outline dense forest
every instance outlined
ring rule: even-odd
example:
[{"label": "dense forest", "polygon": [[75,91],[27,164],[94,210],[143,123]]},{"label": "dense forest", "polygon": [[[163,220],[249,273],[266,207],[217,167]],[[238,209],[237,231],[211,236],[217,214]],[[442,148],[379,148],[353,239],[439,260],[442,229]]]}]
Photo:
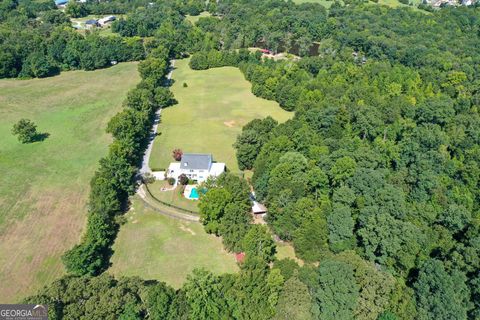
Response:
[{"label": "dense forest", "polygon": [[[49,303],[51,319],[446,319],[480,319],[480,169],[480,8],[446,8],[429,13],[358,2],[334,3],[328,11],[318,3],[297,5],[290,1],[225,0],[208,4],[195,0],[86,2],[82,11],[90,13],[127,13],[112,26],[114,36],[104,37],[94,31],[81,35],[70,27],[69,17],[46,2],[6,0],[0,4],[0,77],[47,77],[63,70],[103,68],[115,61],[140,60],[141,83],[128,94],[124,110],[111,120],[107,129],[115,139],[92,180],[87,229],[81,243],[65,254],[64,261],[69,274],[25,301]],[[235,65],[252,85],[254,95],[278,102],[281,107],[294,112],[294,118],[281,125],[271,118],[253,120],[244,127],[235,144],[239,168],[254,170],[251,182],[229,173],[206,183],[207,193],[200,199],[200,215],[206,231],[221,236],[227,251],[247,253],[239,273],[218,276],[204,270],[196,270],[178,291],[158,282],[132,278],[115,279],[106,274],[113,243],[130,195],[135,189],[135,176],[155,110],[175,103],[165,80],[170,59],[190,55],[193,70]],[[251,224],[249,182],[253,185],[257,199],[268,205],[267,226]],[[274,236],[293,244],[297,256],[306,263],[301,266],[291,259],[276,260]],[[301,59],[272,60],[246,49],[253,46],[298,54]],[[206,10],[213,14],[192,25],[183,17]]]}]

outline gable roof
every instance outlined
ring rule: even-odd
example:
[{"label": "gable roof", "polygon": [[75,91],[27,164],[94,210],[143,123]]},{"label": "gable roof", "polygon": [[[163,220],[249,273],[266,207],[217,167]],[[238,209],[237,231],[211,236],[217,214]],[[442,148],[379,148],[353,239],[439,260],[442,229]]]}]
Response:
[{"label": "gable roof", "polygon": [[213,161],[212,156],[211,154],[200,154],[186,153],[182,155],[181,164],[181,169],[202,170],[209,170]]},{"label": "gable roof", "polygon": [[256,201],[253,201],[252,210],[253,213],[256,214],[260,214],[265,213],[267,212],[267,208],[262,204]]}]

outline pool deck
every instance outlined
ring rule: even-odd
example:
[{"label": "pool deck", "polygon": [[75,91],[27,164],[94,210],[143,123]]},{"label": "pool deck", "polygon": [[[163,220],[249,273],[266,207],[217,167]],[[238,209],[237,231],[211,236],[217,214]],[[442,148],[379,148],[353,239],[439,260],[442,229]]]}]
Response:
[{"label": "pool deck", "polygon": [[185,188],[183,194],[186,199],[193,200],[199,200],[195,198],[190,198],[191,193],[192,189],[198,187],[198,185],[194,184],[196,185],[189,185],[185,186]]}]

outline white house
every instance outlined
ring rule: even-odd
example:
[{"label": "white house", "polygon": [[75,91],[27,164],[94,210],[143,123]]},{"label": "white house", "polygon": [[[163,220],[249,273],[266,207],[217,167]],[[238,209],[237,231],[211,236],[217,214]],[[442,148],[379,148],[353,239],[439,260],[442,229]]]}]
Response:
[{"label": "white house", "polygon": [[98,20],[98,23],[102,26],[106,25],[108,23],[116,20],[116,17],[112,15],[108,16],[107,16]]},{"label": "white house", "polygon": [[174,178],[177,180],[180,175],[184,174],[191,180],[197,181],[198,183],[202,183],[210,177],[214,177],[218,176],[224,172],[226,168],[225,163],[217,163],[213,162],[212,154],[202,154],[186,153],[182,155],[181,162],[174,162],[170,163],[166,174],[168,178]]}]

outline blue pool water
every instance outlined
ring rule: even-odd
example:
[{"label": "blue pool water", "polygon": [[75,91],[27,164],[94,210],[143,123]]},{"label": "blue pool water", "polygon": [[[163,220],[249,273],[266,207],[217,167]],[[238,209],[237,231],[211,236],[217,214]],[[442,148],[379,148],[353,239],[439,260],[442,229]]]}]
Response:
[{"label": "blue pool water", "polygon": [[192,199],[199,199],[199,195],[197,190],[196,188],[192,188],[189,198]]}]

